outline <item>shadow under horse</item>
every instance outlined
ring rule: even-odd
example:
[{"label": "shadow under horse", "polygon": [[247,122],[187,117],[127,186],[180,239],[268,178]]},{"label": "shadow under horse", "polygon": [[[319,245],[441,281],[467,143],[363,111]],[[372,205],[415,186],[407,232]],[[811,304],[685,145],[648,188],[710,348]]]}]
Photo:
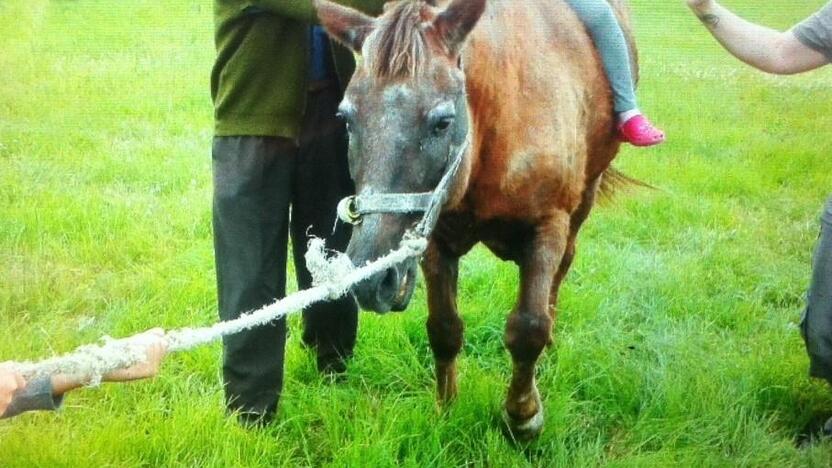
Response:
[{"label": "shadow under horse", "polygon": [[[421,264],[426,281],[429,313],[427,329],[435,361],[439,402],[449,402],[457,393],[456,358],[462,346],[463,324],[457,308],[458,260],[480,241],[499,257],[519,265],[519,291],[516,304],[508,317],[504,339],[513,361],[513,371],[504,408],[507,425],[516,438],[527,439],[536,436],[543,428],[543,406],[535,381],[535,363],[551,339],[559,287],[573,260],[577,233],[590,211],[603,178],[620,178],[609,166],[619,150],[610,88],[599,56],[582,23],[563,0],[533,1],[504,0],[390,1],[377,19],[325,0],[317,0],[319,18],[331,36],[361,57],[339,110],[349,132],[349,164],[358,197],[380,194],[409,194],[430,192],[438,185],[459,148],[461,159]],[[357,266],[394,250],[420,217],[418,213],[381,213],[366,214],[357,220],[347,252]],[[416,263],[415,259],[357,285],[352,291],[363,308],[381,312],[406,308],[415,285]],[[627,12],[619,0],[611,1],[630,40]]]}]

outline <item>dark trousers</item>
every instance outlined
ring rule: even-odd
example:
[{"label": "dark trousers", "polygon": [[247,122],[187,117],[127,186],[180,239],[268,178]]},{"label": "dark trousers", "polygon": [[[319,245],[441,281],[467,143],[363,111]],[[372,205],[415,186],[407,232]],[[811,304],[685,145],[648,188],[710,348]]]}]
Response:
[{"label": "dark trousers", "polygon": [[[308,237],[312,235],[326,239],[328,248],[344,251],[350,235],[349,227],[341,222],[333,234],[337,202],[354,191],[347,167],[345,129],[335,116],[341,96],[336,85],[309,93],[300,144],[282,138],[251,136],[215,137],[212,151],[214,187],[213,212],[214,242],[220,319],[227,320],[236,318],[242,313],[254,310],[285,296],[287,241],[291,233],[295,267],[299,288],[304,289],[311,285],[311,278],[304,261]],[[246,414],[268,417],[274,414],[282,387],[286,323],[285,319],[224,339],[223,376],[228,407]],[[303,311],[303,341],[316,350],[319,370],[342,370],[344,359],[350,355],[355,344],[358,312],[354,299],[348,296],[335,301],[316,304]]]},{"label": "dark trousers", "polygon": [[810,376],[826,379],[832,384],[832,197],[827,202],[821,220],[821,229],[819,239],[816,246],[813,261],[813,268],[811,284],[807,296],[807,305],[801,326],[801,330],[803,335],[810,360]]}]

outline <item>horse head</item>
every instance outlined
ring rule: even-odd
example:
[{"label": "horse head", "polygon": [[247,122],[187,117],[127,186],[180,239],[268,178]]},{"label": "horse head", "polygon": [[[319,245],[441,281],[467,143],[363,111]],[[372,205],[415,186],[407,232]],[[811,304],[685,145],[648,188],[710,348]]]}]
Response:
[{"label": "horse head", "polygon": [[[465,79],[460,59],[466,38],[484,12],[485,0],[454,0],[445,8],[438,8],[427,2],[406,0],[387,4],[383,14],[376,18],[325,0],[317,0],[316,4],[321,22],[331,36],[360,57],[339,109],[339,114],[346,123],[349,136],[349,166],[358,198],[384,194],[408,195],[432,192],[446,173],[455,156],[456,150],[463,146],[469,131],[469,114],[465,90]],[[423,217],[421,212],[376,212],[363,214],[354,227],[347,253],[356,265],[362,265],[386,254],[397,247],[404,236]],[[363,308],[381,313],[406,309],[415,286],[417,267],[414,259],[356,285],[352,291]],[[464,188],[455,182],[450,189],[449,203],[462,197]]]}]

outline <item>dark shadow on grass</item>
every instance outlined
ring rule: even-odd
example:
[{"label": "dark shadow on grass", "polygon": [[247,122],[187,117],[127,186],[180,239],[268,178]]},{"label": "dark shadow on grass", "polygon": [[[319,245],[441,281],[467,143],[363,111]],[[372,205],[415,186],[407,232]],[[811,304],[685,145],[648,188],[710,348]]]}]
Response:
[{"label": "dark shadow on grass", "polygon": [[797,448],[804,449],[823,441],[829,440],[832,435],[832,423],[831,414],[815,414],[795,437],[795,444]]}]

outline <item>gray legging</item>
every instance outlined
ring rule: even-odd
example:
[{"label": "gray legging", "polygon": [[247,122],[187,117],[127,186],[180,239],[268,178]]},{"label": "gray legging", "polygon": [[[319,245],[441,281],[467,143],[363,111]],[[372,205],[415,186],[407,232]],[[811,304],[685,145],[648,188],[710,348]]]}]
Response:
[{"label": "gray legging", "polygon": [[637,105],[632,75],[628,46],[622,30],[615,14],[606,0],[566,0],[582,21],[592,37],[601,56],[604,68],[613,92],[615,112],[620,113],[636,109]]}]

